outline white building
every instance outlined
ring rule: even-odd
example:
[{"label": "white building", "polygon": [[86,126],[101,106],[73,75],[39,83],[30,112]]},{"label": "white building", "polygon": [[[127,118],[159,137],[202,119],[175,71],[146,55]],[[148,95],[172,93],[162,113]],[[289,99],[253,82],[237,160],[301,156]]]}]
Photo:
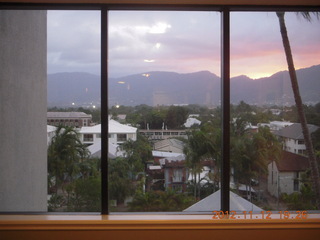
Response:
[{"label": "white building", "polygon": [[120,145],[125,142],[129,140],[136,141],[137,139],[137,128],[122,124],[114,120],[110,119],[109,122],[109,142],[113,144],[118,144]]},{"label": "white building", "polygon": [[[123,156],[123,152],[120,151],[118,147],[126,141],[130,140],[137,141],[137,128],[121,124],[115,120],[109,119],[109,157]],[[96,125],[88,127],[82,127],[79,132],[80,134],[80,139],[83,143],[88,145],[88,148],[92,155],[93,156],[97,157],[101,156],[101,124]]]},{"label": "white building", "polygon": [[[282,140],[283,144],[283,149],[286,151],[298,154],[305,154],[306,152],[306,148],[302,131],[301,124],[299,123],[294,123],[289,126],[283,128],[273,133],[277,136]],[[319,127],[318,127],[314,125],[308,124],[309,132],[310,134],[316,131]]]},{"label": "white building", "polygon": [[[138,140],[137,139],[137,128],[136,128],[122,124],[114,120],[110,119],[109,120],[109,142],[113,144],[121,144],[130,139],[134,141]],[[101,141],[101,124],[96,125],[88,127],[82,127],[79,132],[81,141],[85,144],[91,145],[98,141]]]},{"label": "white building", "polygon": [[309,163],[307,157],[285,151],[284,151],[282,156],[279,162],[273,161],[268,164],[268,192],[272,195],[276,197],[280,196],[283,193],[291,194],[294,192],[300,191],[301,183],[299,180],[302,172],[306,171],[309,166]]}]

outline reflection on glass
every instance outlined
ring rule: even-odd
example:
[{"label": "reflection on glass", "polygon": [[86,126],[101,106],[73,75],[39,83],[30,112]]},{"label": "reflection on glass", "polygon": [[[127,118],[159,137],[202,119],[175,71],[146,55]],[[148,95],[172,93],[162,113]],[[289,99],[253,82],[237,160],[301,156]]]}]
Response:
[{"label": "reflection on glass", "polygon": [[[220,209],[220,176],[219,172],[220,152],[220,79],[216,74],[220,74],[220,13],[210,12],[151,12],[129,11],[110,11],[109,16],[109,115],[109,174],[109,208],[111,212],[128,211],[134,212],[177,211],[195,212],[200,211],[209,212]],[[209,197],[206,201],[198,202]]]},{"label": "reflection on glass", "polygon": [[[297,112],[298,107],[295,102],[290,79],[280,31],[279,22],[276,13],[231,13],[231,72],[232,76],[231,83],[231,164],[232,168],[231,185],[231,209],[240,213],[252,211],[259,214],[252,218],[265,218],[264,212],[279,213],[283,218],[283,211],[290,210],[311,210],[318,209],[315,192],[311,176],[311,167],[301,126],[301,122]],[[320,70],[318,54],[320,50],[319,43],[320,35],[319,21],[308,22],[294,13],[286,13],[285,18],[297,74],[300,92],[304,106],[303,107],[314,146],[314,151],[319,154],[319,125],[320,121],[319,102],[319,78]],[[240,209],[236,207],[239,202]]]}]

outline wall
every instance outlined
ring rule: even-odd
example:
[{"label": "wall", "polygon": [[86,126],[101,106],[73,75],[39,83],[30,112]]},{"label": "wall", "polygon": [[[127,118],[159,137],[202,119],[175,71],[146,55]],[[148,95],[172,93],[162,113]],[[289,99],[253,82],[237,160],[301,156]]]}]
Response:
[{"label": "wall", "polygon": [[47,166],[46,105],[46,16],[46,11],[22,11],[0,10],[0,104],[0,207],[0,211],[47,211]]}]

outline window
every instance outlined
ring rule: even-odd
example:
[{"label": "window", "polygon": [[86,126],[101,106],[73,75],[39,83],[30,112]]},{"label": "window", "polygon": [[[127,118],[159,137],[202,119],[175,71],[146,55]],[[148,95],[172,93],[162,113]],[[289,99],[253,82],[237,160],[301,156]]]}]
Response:
[{"label": "window", "polygon": [[127,140],[127,134],[117,134],[117,141],[119,142],[123,142]]},{"label": "window", "polygon": [[296,172],[294,175],[294,179],[293,186],[294,184],[293,188],[295,192],[296,190],[298,193],[299,189],[300,182],[299,179],[299,172]]},{"label": "window", "polygon": [[[202,152],[197,152],[198,156],[190,160],[191,152],[186,156],[183,151],[183,142],[180,135],[186,135],[183,130],[189,114],[198,114],[200,118],[204,118],[209,114],[219,114],[220,102],[220,38],[220,12],[214,11],[110,11],[108,21],[109,83],[108,87],[109,103],[113,117],[117,111],[118,115],[126,113],[127,124],[146,134],[149,138],[145,138],[141,135],[132,141],[125,142],[127,138],[117,139],[124,142],[122,147],[128,153],[123,157],[109,159],[110,168],[109,172],[110,200],[116,200],[117,206],[110,207],[111,212],[123,211],[127,212],[134,211],[146,212],[151,211],[163,212],[172,211],[181,212],[214,192],[212,185],[219,186],[220,178],[218,173],[219,167],[214,168],[215,175],[215,181],[211,180],[209,174],[205,170],[207,163],[213,165],[218,162],[218,156],[220,152],[220,144],[216,137],[218,130],[214,131],[215,137],[205,133],[205,129],[220,128],[220,120],[215,118],[215,122],[194,130],[197,140],[202,141],[207,137],[214,141],[215,148],[209,156]],[[170,153],[162,152],[162,157],[158,161],[152,150],[154,144],[161,144],[170,148]],[[125,174],[115,165],[121,161],[127,166]],[[171,196],[172,202],[158,202]],[[195,144],[191,151],[198,151]],[[182,175],[189,168],[190,174]],[[206,189],[201,191],[202,185],[206,185]],[[122,182],[119,181],[120,176],[124,176]],[[209,212],[217,208],[208,209]],[[201,148],[207,148],[204,144]]]},{"label": "window", "polygon": [[[164,105],[169,104],[167,96],[167,93],[163,93],[162,89],[158,89],[160,90],[154,92],[152,97],[150,98],[155,104],[156,105]],[[172,29],[170,28],[174,27],[168,24],[166,25],[162,23],[161,24],[155,25],[155,28],[151,27],[148,31],[153,32],[161,31]],[[251,181],[252,176],[253,180],[257,180],[258,179],[254,179],[255,175],[247,175],[251,178],[242,180],[248,184],[244,188],[248,188],[248,185],[251,185],[253,181]],[[245,102],[241,105],[240,106],[240,101],[237,107],[243,107],[243,109],[241,109],[242,113],[250,113],[246,107],[248,107],[245,103]],[[143,59],[143,64],[140,65],[145,66],[144,64],[147,63],[151,63],[151,64],[155,62],[153,58],[147,58]],[[143,184],[144,178],[146,178],[147,177],[143,174],[138,174],[140,172],[138,172],[136,178]],[[125,65],[130,66],[129,64],[125,62],[126,61],[128,60],[124,59],[125,60],[124,63],[117,65],[116,63],[114,67],[115,71],[121,72],[119,71],[120,67],[117,66],[120,66]],[[170,41],[167,39],[163,39],[159,36],[155,37],[154,36],[151,38],[147,40],[152,41],[159,40],[163,40]],[[154,47],[156,48],[152,50],[155,50],[160,49],[162,46],[160,42],[156,41]],[[247,135],[248,139],[252,138],[254,134],[254,129],[250,127],[250,134]],[[146,75],[150,74],[151,73],[144,71],[143,71],[140,77],[149,78],[151,77]],[[272,93],[267,96],[266,97],[267,100],[277,100],[274,95],[273,96]],[[127,139],[123,136],[125,135],[118,134],[118,140],[121,139],[124,141]],[[206,95],[205,98],[209,102],[213,97],[214,96]],[[239,68],[241,67],[241,63],[237,62],[235,65],[234,61],[232,64],[235,66]],[[180,53],[184,54],[187,53],[186,49],[182,49]],[[232,17],[237,18],[237,14],[236,13],[234,14],[232,13],[231,19],[234,18]],[[249,125],[247,124],[242,126],[246,128],[244,130],[248,131],[247,127],[249,127]],[[132,85],[126,85],[127,90],[132,88]],[[121,11],[120,10],[119,15],[124,15],[129,13],[127,12],[121,13]],[[142,27],[143,28],[137,29],[140,31],[146,31],[146,29]],[[239,57],[236,53],[235,60],[236,61],[241,61],[236,57]],[[249,42],[254,40],[256,39],[245,39]],[[117,14],[110,11],[110,17],[112,17],[112,14]],[[237,190],[241,191],[240,187],[236,186]],[[253,194],[253,191],[249,191],[250,195]],[[152,54],[154,52],[150,52],[150,56],[153,57]],[[219,19],[220,19],[219,13],[214,13],[217,14]],[[111,60],[110,64],[115,64]],[[108,49],[112,49],[111,45],[107,47],[111,47]],[[193,64],[190,64],[191,67],[194,67]],[[246,194],[248,194],[248,190],[246,189]],[[252,200],[252,196],[251,195],[249,201],[250,200]],[[108,30],[112,31],[115,29],[110,29]],[[105,119],[103,123],[104,124],[106,124]],[[189,43],[191,48],[192,43]],[[202,59],[197,59],[198,62]],[[239,13],[239,16],[241,15],[243,13]],[[239,18],[239,19],[243,19],[244,18],[240,17]],[[172,133],[177,133],[178,136],[178,132],[174,132]],[[112,57],[111,53],[110,51],[110,56]],[[178,102],[179,105],[182,102]],[[106,135],[102,133],[102,136]],[[236,160],[236,164],[239,163]],[[84,123],[85,126],[88,125]],[[244,168],[243,166],[239,166],[243,168]],[[117,83],[120,84],[124,84],[122,83]],[[235,22],[234,20],[231,21]],[[221,154],[224,155],[224,153]],[[237,185],[236,182],[235,185]],[[120,49],[121,51],[121,46]],[[128,176],[131,177],[133,176]]]},{"label": "window", "polygon": [[93,134],[84,134],[83,137],[83,141],[88,142],[93,142]]}]

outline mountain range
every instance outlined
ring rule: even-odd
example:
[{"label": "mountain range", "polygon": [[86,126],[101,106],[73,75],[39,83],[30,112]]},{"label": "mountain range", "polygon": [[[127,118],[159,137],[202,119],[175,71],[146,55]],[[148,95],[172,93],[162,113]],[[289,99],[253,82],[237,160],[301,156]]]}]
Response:
[{"label": "mountain range", "polygon": [[[202,71],[193,73],[181,74],[173,72],[151,72],[126,76],[119,78],[109,78],[108,90],[109,96],[109,105],[124,105],[133,106],[141,104],[145,104],[153,106],[160,105],[183,104],[197,104],[211,106],[220,105],[220,94],[221,88],[220,77],[208,71]],[[294,102],[288,71],[283,71],[273,74],[272,76],[258,79],[252,79],[243,75],[231,78],[231,102],[236,104],[242,101],[250,104],[263,105],[267,104],[272,105],[292,105]],[[87,73],[77,72],[73,73],[62,73],[48,74],[48,106],[59,106],[64,107],[74,105],[79,106],[100,105],[100,76]],[[304,102],[313,104],[320,101],[320,65],[310,67],[297,70],[297,74],[301,96]]]}]

